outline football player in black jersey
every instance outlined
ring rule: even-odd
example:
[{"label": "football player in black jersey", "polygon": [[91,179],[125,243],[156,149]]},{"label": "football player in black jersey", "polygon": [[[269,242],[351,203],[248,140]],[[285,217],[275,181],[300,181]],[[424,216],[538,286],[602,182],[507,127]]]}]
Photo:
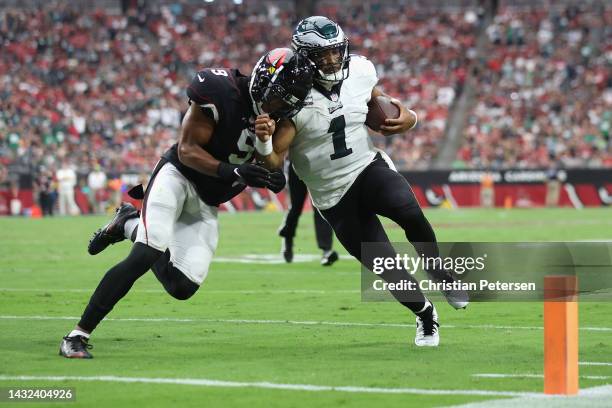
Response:
[{"label": "football player in black jersey", "polygon": [[68,358],[91,358],[89,336],[99,323],[127,293],[138,278],[151,269],[169,294],[179,300],[188,299],[196,292],[206,276],[218,240],[217,217],[218,205],[229,200],[238,194],[247,186],[267,188],[277,193],[285,186],[283,171],[271,172],[256,164],[251,163],[255,151],[264,156],[269,147],[255,141],[254,126],[255,114],[266,113],[277,119],[292,117],[300,110],[312,85],[313,66],[306,58],[287,48],[278,48],[264,55],[255,66],[251,77],[244,76],[236,69],[217,68],[200,70],[193,79],[187,90],[190,105],[182,123],[179,141],[163,154],[155,168],[145,192],[139,190],[144,199],[141,214],[130,204],[123,204],[109,223],[95,233],[87,250],[93,256],[112,244],[127,239],[135,242],[129,255],[105,274],[89,301],[78,324],[61,342],[59,354]]}]

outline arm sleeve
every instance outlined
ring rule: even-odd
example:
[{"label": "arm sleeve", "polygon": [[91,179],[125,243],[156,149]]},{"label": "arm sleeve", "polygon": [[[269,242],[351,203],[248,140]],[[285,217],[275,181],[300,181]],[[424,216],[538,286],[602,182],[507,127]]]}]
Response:
[{"label": "arm sleeve", "polygon": [[[358,55],[353,55],[355,56],[351,56],[351,60],[354,64],[353,68],[358,72],[354,73],[359,76],[361,83],[366,87],[370,89],[374,88],[378,82],[378,78],[374,64],[366,58]],[[349,74],[352,75],[353,71]]]}]

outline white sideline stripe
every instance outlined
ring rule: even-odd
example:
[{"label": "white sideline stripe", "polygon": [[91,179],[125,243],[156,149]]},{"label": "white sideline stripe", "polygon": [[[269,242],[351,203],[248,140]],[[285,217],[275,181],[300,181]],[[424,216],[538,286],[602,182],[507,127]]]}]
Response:
[{"label": "white sideline stripe", "polygon": [[[256,264],[285,264],[286,262],[281,254],[245,254],[245,255],[234,257],[213,257],[212,262],[217,263],[233,263]],[[321,258],[321,255],[313,254],[296,254],[294,257],[292,262],[296,263],[319,262]],[[353,256],[342,254],[338,256],[343,260],[349,260],[354,259]]]},{"label": "white sideline stripe", "polygon": [[579,362],[579,365],[590,366],[612,366],[612,362]]},{"label": "white sideline stripe", "polygon": [[[108,321],[128,321],[149,322],[189,322],[212,323],[260,324],[278,324],[301,325],[315,325],[377,327],[408,327],[413,328],[415,324],[387,323],[372,323],[350,322],[311,321],[275,320],[253,319],[208,319],[186,318],[104,318]],[[0,320],[77,320],[81,318],[74,316],[42,316],[38,315],[30,316],[0,315]],[[444,325],[445,328],[456,327],[451,325]]]},{"label": "white sideline stripe", "polygon": [[[251,290],[242,290],[238,289],[234,290],[215,290],[203,289],[208,293],[232,293],[253,294],[262,293],[260,294],[277,293],[282,294],[287,293],[314,294],[337,293],[360,293],[360,290],[345,290],[303,289],[271,289],[267,290],[263,289]],[[70,289],[52,288],[47,289],[41,288],[0,288],[0,292],[38,292],[61,293],[91,293],[93,289],[82,289],[74,288]],[[167,293],[162,289],[140,289],[136,288],[132,291],[143,293]]]},{"label": "white sideline stripe", "polygon": [[[486,378],[544,378],[544,374],[532,374],[528,373],[520,374],[511,374],[489,373],[480,373],[478,374],[472,374],[473,377]],[[578,377],[585,379],[592,379],[605,380],[611,378],[610,376],[586,375],[581,375]]]},{"label": "white sideline stripe", "polygon": [[583,408],[610,407],[609,401],[612,396],[612,385],[605,385],[578,390],[579,394],[574,396],[556,395],[547,395],[543,394],[533,397],[522,397],[506,399],[494,399],[457,405],[453,405],[452,408],[512,408],[519,407],[542,408]]},{"label": "white sideline stripe", "polygon": [[513,397],[540,396],[540,393],[507,391],[475,390],[448,390],[405,388],[388,388],[353,386],[338,386],[303,384],[291,384],[264,382],[244,382],[189,378],[158,378],[136,377],[102,376],[29,376],[25,375],[17,376],[0,375],[0,380],[7,381],[94,381],[128,383],[144,383],[189,385],[213,387],[256,388],[319,392],[374,393],[383,394],[410,394],[433,395],[461,395],[484,396],[506,396]]},{"label": "white sideline stripe", "polygon": [[[392,323],[343,322],[325,321],[306,321],[284,320],[248,319],[209,319],[187,318],[105,318],[105,321],[117,321],[158,322],[179,322],[214,323],[253,324],[277,324],[300,325],[317,325],[359,327],[386,327],[415,328],[414,324]],[[503,326],[481,325],[443,325],[444,328],[473,329],[491,329],[512,330],[516,329],[535,330],[541,330],[544,328],[537,326]],[[79,320],[81,317],[73,316],[50,316],[34,315],[28,316],[6,315],[0,315],[0,320]],[[612,328],[606,327],[581,327],[580,330],[589,331],[612,331]]]}]

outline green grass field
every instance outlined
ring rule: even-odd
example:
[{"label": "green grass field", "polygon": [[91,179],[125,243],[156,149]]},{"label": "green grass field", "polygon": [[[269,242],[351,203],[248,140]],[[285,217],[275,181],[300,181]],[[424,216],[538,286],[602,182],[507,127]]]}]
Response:
[{"label": "green grass field", "polygon": [[[244,213],[220,216],[220,241],[215,261],[202,288],[192,299],[182,302],[167,296],[151,272],[143,277],[92,335],[94,360],[84,361],[63,359],[57,355],[60,339],[72,328],[103,273],[126,254],[130,245],[122,243],[93,258],[85,252],[90,233],[104,222],[106,218],[0,219],[0,387],[75,387],[77,401],[64,404],[71,407],[194,406],[306,407],[323,406],[448,406],[542,392],[543,379],[538,377],[482,378],[474,374],[543,374],[542,303],[473,303],[466,311],[456,311],[441,302],[437,304],[441,325],[441,346],[435,350],[414,347],[414,318],[406,309],[392,302],[366,303],[360,300],[360,267],[356,261],[344,258],[331,268],[320,267],[317,259],[293,264],[244,262],[246,254],[279,254],[280,243],[275,233],[282,215],[274,213]],[[538,210],[427,210],[440,241],[547,241],[612,239],[612,209],[546,209]],[[612,303],[581,303],[580,308],[580,362],[612,362]],[[581,365],[581,388],[612,384],[612,365]],[[311,214],[303,215],[296,240],[296,253],[317,254]],[[389,224],[388,233],[394,240],[403,241],[402,230]],[[127,378],[141,378],[140,382],[122,382]],[[31,376],[38,379],[16,379],[20,376]],[[184,379],[200,380],[186,385]],[[54,377],[83,377],[79,380]],[[365,387],[332,389],[328,387]]]}]

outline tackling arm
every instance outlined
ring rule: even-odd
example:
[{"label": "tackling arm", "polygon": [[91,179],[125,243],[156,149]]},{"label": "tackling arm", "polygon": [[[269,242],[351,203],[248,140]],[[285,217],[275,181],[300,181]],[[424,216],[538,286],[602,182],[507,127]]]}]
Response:
[{"label": "tackling arm", "polygon": [[206,175],[220,178],[227,183],[238,181],[252,187],[265,187],[274,190],[284,187],[284,176],[282,182],[282,186],[278,187],[282,180],[271,180],[267,170],[259,166],[248,163],[236,165],[220,161],[215,158],[203,148],[211,139],[215,124],[213,119],[207,116],[199,109],[191,105],[183,121],[178,149],[178,155],[181,163]]},{"label": "tackling arm", "polygon": [[213,119],[205,115],[197,106],[192,104],[188,110],[183,120],[181,130],[180,139],[178,145],[178,156],[181,163],[202,173],[209,176],[217,176],[217,171],[220,162],[201,147],[209,142],[215,127],[215,123]]},{"label": "tackling arm", "polygon": [[282,168],[284,158],[296,133],[296,129],[292,120],[288,119],[279,121],[277,124],[266,114],[259,115],[255,123],[255,129],[257,137],[261,143],[269,143],[270,137],[272,144],[272,150],[270,154],[264,156],[258,149],[256,153],[257,157],[267,169],[273,170]]}]

